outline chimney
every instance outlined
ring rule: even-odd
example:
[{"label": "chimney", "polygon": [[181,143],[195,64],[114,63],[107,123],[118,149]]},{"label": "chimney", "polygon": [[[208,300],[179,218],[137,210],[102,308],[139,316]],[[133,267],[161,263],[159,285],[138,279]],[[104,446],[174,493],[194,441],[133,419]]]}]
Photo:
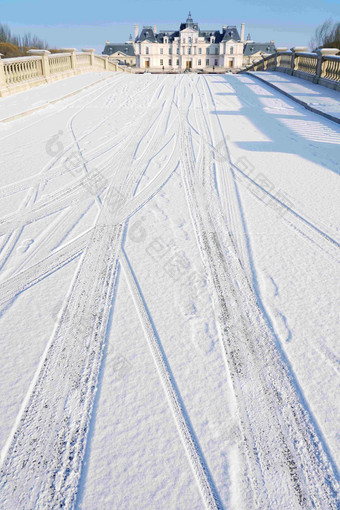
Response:
[{"label": "chimney", "polygon": [[241,42],[244,42],[245,25],[245,23],[242,23],[241,26]]},{"label": "chimney", "polygon": [[138,24],[135,24],[135,40],[138,36],[139,31],[138,28]]},{"label": "chimney", "polygon": [[153,27],[153,32],[155,36],[157,32],[157,30],[155,24]]}]

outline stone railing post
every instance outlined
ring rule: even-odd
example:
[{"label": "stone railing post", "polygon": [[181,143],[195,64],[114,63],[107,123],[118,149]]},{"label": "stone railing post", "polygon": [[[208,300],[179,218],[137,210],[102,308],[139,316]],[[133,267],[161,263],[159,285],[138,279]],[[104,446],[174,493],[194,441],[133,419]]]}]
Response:
[{"label": "stone railing post", "polygon": [[317,64],[317,70],[316,75],[318,80],[323,74],[323,68],[324,56],[334,56],[338,54],[339,53],[339,49],[335,48],[322,48],[317,50],[316,49],[317,59],[318,59]]},{"label": "stone railing post", "polygon": [[291,48],[292,53],[291,68],[291,73],[292,75],[297,68],[298,64],[298,57],[296,54],[296,53],[301,52],[306,52],[308,51],[308,47],[297,47],[299,46]]},{"label": "stone railing post", "polygon": [[77,62],[76,55],[77,49],[73,48],[63,48],[59,50],[61,51],[60,52],[70,53],[71,55],[71,68],[72,70],[76,70],[77,66]]},{"label": "stone railing post", "polygon": [[254,71],[257,71],[257,68],[261,61],[260,59],[256,59],[254,60],[253,61]]},{"label": "stone railing post", "polygon": [[0,52],[0,89],[6,86],[6,80],[5,75],[4,68],[2,60],[2,56],[3,56]]},{"label": "stone railing post", "polygon": [[94,66],[94,59],[95,49],[91,48],[85,48],[87,49],[82,49],[82,52],[90,54],[90,65],[93,66]]},{"label": "stone railing post", "polygon": [[104,58],[104,68],[107,72],[108,68],[108,62],[109,56],[107,55],[101,55],[102,58]]},{"label": "stone railing post", "polygon": [[275,68],[279,67],[280,66],[281,54],[282,53],[288,51],[288,48],[286,47],[277,47],[275,51]]},{"label": "stone railing post", "polygon": [[32,56],[41,56],[42,68],[42,72],[43,76],[47,81],[51,73],[50,72],[48,55],[50,55],[50,51],[46,50],[36,49],[31,49],[27,51],[28,54]]}]

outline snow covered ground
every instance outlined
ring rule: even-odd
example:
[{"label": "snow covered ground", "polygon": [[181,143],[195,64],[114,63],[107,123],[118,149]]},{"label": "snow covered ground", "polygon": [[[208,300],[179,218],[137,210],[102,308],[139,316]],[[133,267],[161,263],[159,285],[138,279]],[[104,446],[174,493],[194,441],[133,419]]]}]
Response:
[{"label": "snow covered ground", "polygon": [[[339,271],[340,254],[339,187],[340,126],[309,111],[249,75],[113,75],[106,80],[100,72],[89,80],[64,80],[62,94],[55,84],[42,88],[45,107],[10,122],[1,122],[0,225],[0,347],[0,434],[1,458],[0,507],[7,510],[56,508],[101,509],[334,509],[339,505],[340,434]],[[0,101],[1,120],[32,109],[32,96],[36,89]]]},{"label": "snow covered ground", "polygon": [[271,84],[274,88],[277,87],[281,91],[294,97],[301,104],[308,106],[308,109],[319,112],[325,116],[325,117],[340,123],[340,111],[339,92],[310,82],[306,82],[298,77],[290,76],[286,74],[278,72],[271,72],[266,71],[262,72],[250,72],[249,74]]}]

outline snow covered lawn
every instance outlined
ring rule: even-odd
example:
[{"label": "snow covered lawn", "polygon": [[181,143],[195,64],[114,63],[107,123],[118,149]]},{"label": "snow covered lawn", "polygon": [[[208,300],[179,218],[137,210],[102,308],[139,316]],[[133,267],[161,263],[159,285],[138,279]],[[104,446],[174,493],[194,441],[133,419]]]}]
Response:
[{"label": "snow covered lawn", "polygon": [[[100,509],[288,509],[305,508],[336,509],[339,502],[340,434],[339,270],[340,254],[340,126],[308,111],[250,75],[136,75],[95,73],[62,82],[62,91],[54,84],[7,98],[0,101],[0,120],[32,109],[33,97],[41,89],[44,108],[9,122],[0,122],[0,332],[0,430],[1,462],[0,507],[7,510],[59,508]],[[303,81],[304,95],[313,86]]]}]

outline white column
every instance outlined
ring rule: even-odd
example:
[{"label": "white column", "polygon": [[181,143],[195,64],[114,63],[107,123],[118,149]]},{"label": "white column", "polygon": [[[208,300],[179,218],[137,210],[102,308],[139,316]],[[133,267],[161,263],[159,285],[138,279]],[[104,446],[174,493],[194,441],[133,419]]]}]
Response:
[{"label": "white column", "polygon": [[242,23],[241,26],[241,42],[244,42],[245,26],[245,23]]}]

